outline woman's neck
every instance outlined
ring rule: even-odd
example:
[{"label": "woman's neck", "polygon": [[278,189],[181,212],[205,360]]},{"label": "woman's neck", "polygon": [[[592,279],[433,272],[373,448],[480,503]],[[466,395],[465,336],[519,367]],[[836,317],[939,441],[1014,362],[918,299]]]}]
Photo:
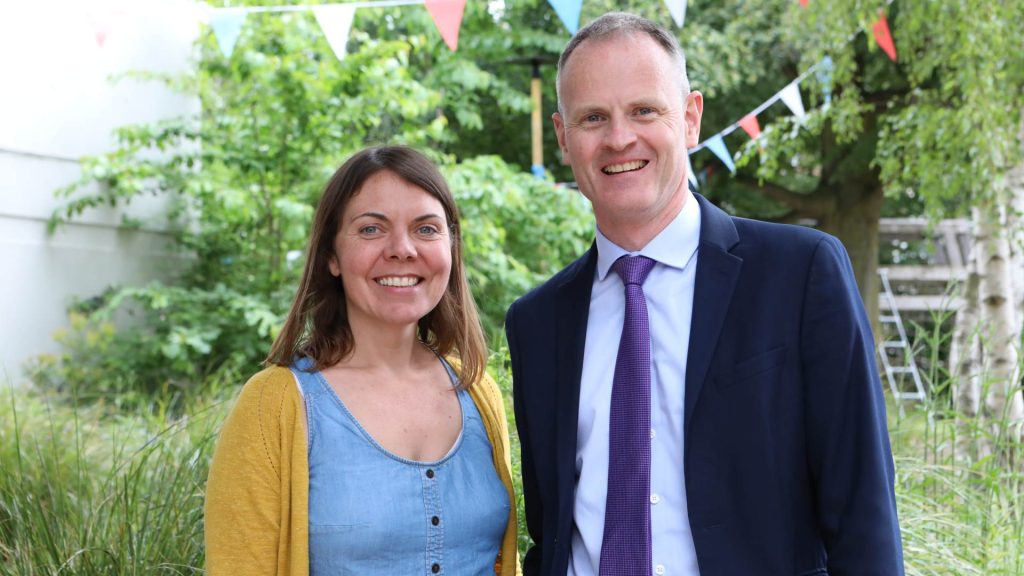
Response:
[{"label": "woman's neck", "polygon": [[434,355],[417,337],[417,326],[388,326],[384,325],[362,326],[356,323],[350,326],[353,338],[353,349],[351,354],[342,361],[341,365],[354,369],[402,373],[421,366],[423,362],[431,360]]}]

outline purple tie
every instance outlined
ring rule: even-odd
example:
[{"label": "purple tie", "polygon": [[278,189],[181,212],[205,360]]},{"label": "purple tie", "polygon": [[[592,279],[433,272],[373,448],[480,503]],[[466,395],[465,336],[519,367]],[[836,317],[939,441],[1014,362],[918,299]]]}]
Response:
[{"label": "purple tie", "polygon": [[650,477],[650,397],[651,375],[650,331],[645,298],[642,285],[656,262],[643,256],[623,256],[614,263],[613,268],[625,284],[625,315],[614,373],[611,400],[609,440],[608,489],[599,576],[651,576]]}]

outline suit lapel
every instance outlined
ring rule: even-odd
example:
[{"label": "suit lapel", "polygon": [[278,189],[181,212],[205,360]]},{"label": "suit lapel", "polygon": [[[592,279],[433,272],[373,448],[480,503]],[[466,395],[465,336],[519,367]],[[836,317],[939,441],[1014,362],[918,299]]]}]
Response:
[{"label": "suit lapel", "polygon": [[701,225],[689,342],[685,383],[685,437],[689,437],[689,427],[693,411],[700,396],[712,358],[742,266],[742,259],[728,252],[739,242],[738,234],[730,216],[711,204],[699,194],[694,193],[701,210]]},{"label": "suit lapel", "polygon": [[[563,495],[567,487],[571,496],[575,484],[575,462],[580,389],[590,300],[597,259],[596,246],[592,245],[590,249],[578,262],[575,273],[558,288],[558,301],[559,309],[554,311],[558,318],[556,340],[558,347],[556,374],[558,416],[556,457],[558,464],[558,485]],[[572,497],[563,503],[571,515]]]}]

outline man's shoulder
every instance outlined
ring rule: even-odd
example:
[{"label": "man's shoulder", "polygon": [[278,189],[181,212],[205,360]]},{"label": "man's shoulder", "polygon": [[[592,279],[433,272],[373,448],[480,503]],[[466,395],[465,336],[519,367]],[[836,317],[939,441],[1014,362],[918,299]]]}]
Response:
[{"label": "man's shoulder", "polygon": [[732,220],[741,236],[752,235],[773,239],[803,242],[811,244],[816,244],[829,235],[819,230],[803,225],[771,222],[735,216],[731,216]]},{"label": "man's shoulder", "polygon": [[529,291],[514,302],[512,307],[517,308],[543,306],[551,302],[562,287],[578,278],[580,274],[585,274],[585,269],[592,265],[591,258],[596,258],[593,247],[547,280]]},{"label": "man's shoulder", "polygon": [[749,250],[759,250],[775,251],[781,248],[786,252],[805,252],[812,253],[822,244],[834,245],[838,244],[838,240],[826,233],[810,227],[801,225],[769,222],[733,216],[732,220],[739,236],[741,246]]}]

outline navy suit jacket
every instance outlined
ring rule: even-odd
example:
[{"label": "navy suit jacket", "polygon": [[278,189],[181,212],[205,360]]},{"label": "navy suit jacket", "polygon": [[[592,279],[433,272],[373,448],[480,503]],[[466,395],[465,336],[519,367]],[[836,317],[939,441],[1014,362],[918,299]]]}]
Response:
[{"label": "navy suit jacket", "polygon": [[[902,553],[894,493],[894,474],[882,389],[875,364],[873,339],[847,254],[838,240],[816,230],[731,217],[695,193],[702,214],[685,384],[684,461],[689,519],[702,576],[903,575]],[[514,379],[514,407],[520,440],[527,526],[535,544],[525,555],[525,575],[565,575],[572,540],[577,426],[581,375],[591,291],[597,259],[594,246],[585,255],[510,306],[505,322]]]}]

